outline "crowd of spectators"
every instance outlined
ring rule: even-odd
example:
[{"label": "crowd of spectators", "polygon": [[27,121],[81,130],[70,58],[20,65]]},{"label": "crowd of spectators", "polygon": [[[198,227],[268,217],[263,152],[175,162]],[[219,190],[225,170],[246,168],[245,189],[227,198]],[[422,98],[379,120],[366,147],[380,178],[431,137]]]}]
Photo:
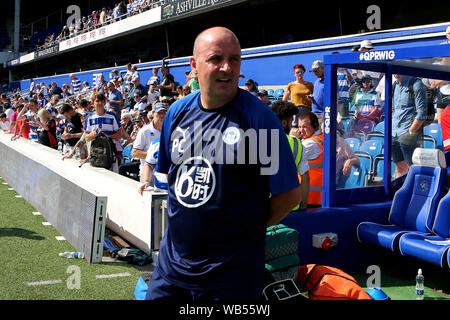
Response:
[{"label": "crowd of spectators", "polygon": [[60,33],[58,34],[53,33],[47,36],[43,41],[39,38],[36,43],[36,49],[37,51],[49,48],[64,40],[75,37],[80,34],[85,33],[132,16],[137,14],[162,5],[165,3],[165,0],[129,0],[128,2],[124,1],[117,2],[113,8],[109,7],[104,7],[98,10],[94,10],[91,14],[84,16],[73,22],[70,26],[64,25]]},{"label": "crowd of spectators", "polygon": [[[29,96],[24,97],[15,91],[10,100],[4,93],[0,97],[0,127],[4,132],[12,134],[13,139],[23,137],[54,148],[58,147],[58,140],[62,142],[66,151],[64,158],[73,157],[78,149],[81,161],[89,156],[88,143],[95,137],[97,118],[107,116],[115,121],[108,133],[115,141],[119,159],[127,159],[119,162],[114,170],[123,175],[139,180],[147,187],[153,183],[148,180],[148,173],[153,171],[145,166],[156,160],[146,161],[148,149],[159,136],[165,113],[172,103],[199,89],[197,78],[193,71],[187,70],[185,82],[177,83],[167,67],[154,68],[147,82],[143,82],[137,67],[129,63],[125,75],[120,78],[118,70],[112,70],[112,80],[106,81],[102,74],[93,87],[86,81],[82,83],[75,74],[70,75],[71,82],[59,86],[55,83],[35,83],[31,79]],[[311,168],[310,188],[308,205],[320,205],[322,187],[324,95],[324,63],[320,60],[315,60],[309,69],[300,63],[293,66],[294,81],[287,84],[282,95],[277,100],[265,90],[258,89],[258,83],[252,79],[246,79],[244,88],[274,110],[283,122],[287,135],[302,141],[301,156]],[[338,90],[337,105],[338,123],[336,181],[338,185],[340,175],[349,176],[352,166],[356,166],[360,163],[345,139],[357,133],[367,134],[379,123],[384,120],[384,75],[379,73],[337,68]],[[443,111],[449,104],[449,83],[445,81],[393,75],[393,123],[400,123],[393,128],[393,158],[396,165],[396,177],[406,172],[411,164],[412,150],[419,145],[422,135],[421,124],[426,121],[427,100],[431,99],[438,109],[434,121],[446,124],[448,120],[442,120]],[[370,41],[364,40],[355,51],[366,51],[374,49]],[[303,80],[307,71],[315,75],[314,83]],[[409,90],[414,84],[414,95],[401,95]],[[434,90],[435,94],[430,98],[426,90]],[[131,149],[132,151],[123,156],[121,151]],[[303,160],[302,175],[307,171]],[[415,115],[419,122],[412,121]],[[307,203],[301,203],[303,209]]]},{"label": "crowd of spectators", "polygon": [[[146,84],[141,83],[141,77],[136,67],[129,63],[127,73],[122,79],[115,69],[111,81],[105,81],[104,76],[100,76],[93,87],[86,81],[82,83],[75,74],[70,74],[70,82],[63,83],[61,87],[55,82],[47,83],[30,81],[30,90],[24,93],[17,89],[9,96],[4,93],[0,95],[0,128],[3,132],[11,135],[11,140],[17,140],[21,137],[61,151],[64,159],[78,157],[81,163],[89,159],[89,144],[97,135],[100,130],[111,138],[116,145],[118,162],[110,169],[140,182],[148,149],[154,139],[159,137],[165,113],[172,103],[192,92],[198,90],[196,76],[192,71],[186,72],[186,86],[177,85],[168,68],[164,67],[153,69],[153,75]],[[122,153],[125,148],[132,149],[133,156],[127,156]],[[105,126],[105,118],[109,119]]]}]

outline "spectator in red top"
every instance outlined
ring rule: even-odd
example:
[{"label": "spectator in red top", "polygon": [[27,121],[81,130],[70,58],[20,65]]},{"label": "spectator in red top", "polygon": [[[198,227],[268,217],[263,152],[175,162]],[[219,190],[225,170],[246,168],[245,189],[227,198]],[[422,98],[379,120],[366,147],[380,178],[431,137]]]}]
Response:
[{"label": "spectator in red top", "polygon": [[447,105],[447,106],[444,110],[441,115],[441,125],[443,142],[444,150],[446,151],[450,151],[450,105]]},{"label": "spectator in red top", "polygon": [[[28,123],[29,120],[25,118],[25,119],[20,120],[16,120],[16,126],[14,131],[14,135],[11,139],[11,140],[15,140],[19,138],[21,136],[26,139],[28,139],[28,137],[30,130]],[[24,107],[23,103],[17,106],[17,111],[16,109],[17,114],[16,119],[18,118],[18,114],[21,113],[21,112]],[[11,119],[13,118],[15,114],[11,115]]]}]

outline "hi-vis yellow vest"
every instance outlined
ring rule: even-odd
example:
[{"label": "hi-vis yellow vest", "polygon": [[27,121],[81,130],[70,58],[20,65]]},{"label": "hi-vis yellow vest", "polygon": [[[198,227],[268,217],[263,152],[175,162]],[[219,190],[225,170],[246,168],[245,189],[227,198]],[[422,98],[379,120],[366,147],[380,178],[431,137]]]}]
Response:
[{"label": "hi-vis yellow vest", "polygon": [[[301,141],[297,138],[292,137],[288,135],[287,134],[288,141],[293,154],[296,167],[297,169],[301,160],[302,152],[302,145]],[[299,203],[296,207],[291,210],[291,211],[295,211],[299,209],[300,205]],[[299,181],[301,184],[301,179],[299,174],[298,175]]]}]

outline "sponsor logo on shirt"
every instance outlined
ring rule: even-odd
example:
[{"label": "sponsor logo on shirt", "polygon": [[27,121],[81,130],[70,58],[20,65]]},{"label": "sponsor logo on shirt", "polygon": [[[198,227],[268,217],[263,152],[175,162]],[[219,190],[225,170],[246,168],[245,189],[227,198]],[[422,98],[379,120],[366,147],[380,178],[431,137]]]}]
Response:
[{"label": "sponsor logo on shirt", "polygon": [[191,208],[200,207],[208,201],[214,193],[216,184],[216,179],[214,171],[210,162],[206,159],[202,157],[192,157],[183,162],[179,167],[177,172],[175,186],[175,194],[179,203],[186,207]]}]

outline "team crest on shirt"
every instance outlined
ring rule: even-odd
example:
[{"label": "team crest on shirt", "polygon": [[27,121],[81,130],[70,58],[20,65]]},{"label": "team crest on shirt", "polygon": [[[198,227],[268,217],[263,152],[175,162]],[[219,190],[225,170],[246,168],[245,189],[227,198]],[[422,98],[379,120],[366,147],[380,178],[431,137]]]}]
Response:
[{"label": "team crest on shirt", "polygon": [[235,144],[238,142],[239,142],[241,136],[240,133],[239,129],[235,127],[229,127],[224,131],[222,139],[225,144],[231,145]]},{"label": "team crest on shirt", "polygon": [[176,175],[175,188],[175,194],[179,203],[188,208],[195,208],[204,205],[211,197],[215,191],[216,181],[215,173],[209,160],[200,156],[192,157],[184,161],[179,167]]}]

